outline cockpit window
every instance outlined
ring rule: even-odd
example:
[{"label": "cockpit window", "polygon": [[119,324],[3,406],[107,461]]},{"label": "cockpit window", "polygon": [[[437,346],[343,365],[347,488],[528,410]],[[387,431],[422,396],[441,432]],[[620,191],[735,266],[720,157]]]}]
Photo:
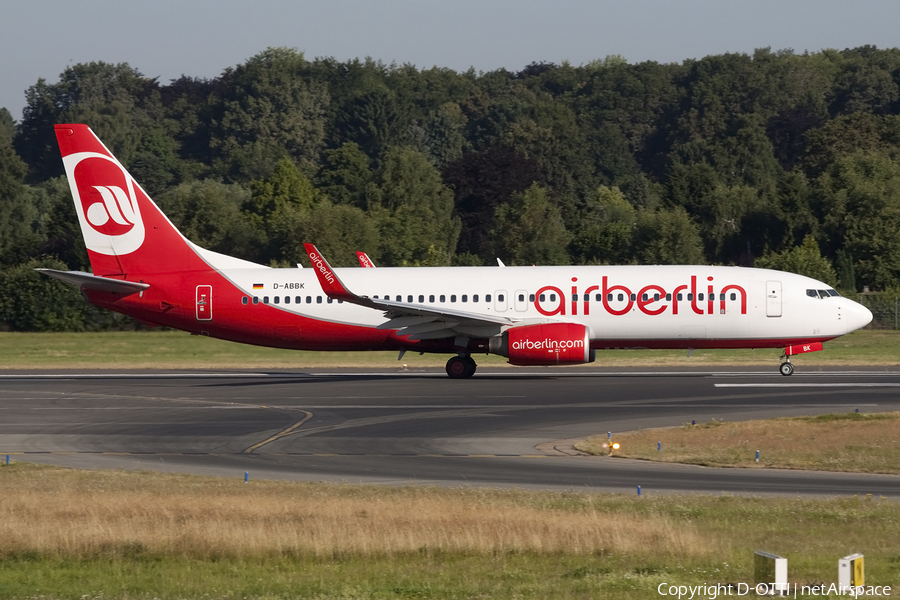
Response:
[{"label": "cockpit window", "polygon": [[814,298],[825,299],[831,297],[839,297],[840,295],[836,290],[832,289],[823,290],[807,289],[805,294],[809,297]]}]

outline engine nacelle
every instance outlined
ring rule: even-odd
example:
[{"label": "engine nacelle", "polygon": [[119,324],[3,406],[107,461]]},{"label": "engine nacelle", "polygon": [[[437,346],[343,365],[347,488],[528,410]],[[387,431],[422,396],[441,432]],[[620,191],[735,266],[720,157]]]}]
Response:
[{"label": "engine nacelle", "polygon": [[573,323],[544,323],[540,324],[516,326],[504,332],[502,338],[491,339],[491,352],[508,357],[510,364],[524,366],[568,365],[589,363],[594,361],[595,353],[590,347],[590,332],[587,326]]}]

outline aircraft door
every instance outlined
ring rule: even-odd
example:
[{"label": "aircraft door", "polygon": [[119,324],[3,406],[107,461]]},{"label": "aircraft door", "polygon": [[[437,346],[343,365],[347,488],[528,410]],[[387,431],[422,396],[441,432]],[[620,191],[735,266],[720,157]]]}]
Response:
[{"label": "aircraft door", "polygon": [[212,320],[212,285],[197,285],[196,290],[195,304],[196,310],[196,319],[199,321],[208,321]]},{"label": "aircraft door", "polygon": [[519,312],[523,312],[527,311],[528,305],[528,294],[526,290],[516,290],[514,298],[514,302],[515,310]]},{"label": "aircraft door", "polygon": [[497,290],[495,293],[495,299],[494,301],[495,311],[500,312],[505,312],[508,307],[508,301],[507,294],[506,290]]},{"label": "aircraft door", "polygon": [[767,317],[782,317],[782,283],[779,281],[767,281],[766,286],[766,311]]}]

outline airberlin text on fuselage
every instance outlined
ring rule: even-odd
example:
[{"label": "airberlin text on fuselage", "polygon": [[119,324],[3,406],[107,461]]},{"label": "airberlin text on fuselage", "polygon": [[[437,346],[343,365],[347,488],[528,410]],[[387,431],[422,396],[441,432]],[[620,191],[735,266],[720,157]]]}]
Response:
[{"label": "airberlin text on fuselage", "polygon": [[308,256],[313,264],[322,274],[326,281],[330,283],[334,283],[335,279],[332,273],[325,265],[323,258],[319,256],[316,252],[309,252]]},{"label": "airberlin text on fuselage", "polygon": [[[653,284],[646,285],[636,292],[623,285],[610,285],[608,276],[602,276],[601,285],[592,285],[579,292],[577,284],[571,286],[570,303],[560,288],[555,286],[544,286],[535,293],[534,305],[537,311],[546,316],[567,315],[567,303],[571,315],[579,315],[579,303],[582,303],[581,314],[589,315],[591,307],[590,298],[592,293],[600,292],[603,310],[612,315],[620,316],[631,312],[635,305],[642,313],[652,316],[660,315],[670,308],[673,315],[684,313],[701,315],[726,314],[726,306],[737,308],[736,303],[740,302],[740,314],[747,314],[747,292],[742,286],[734,284],[715,289],[713,276],[707,277],[706,289],[698,288],[697,276],[690,276],[690,283],[679,285],[668,291],[659,285]],[[551,292],[551,302],[541,301],[541,296]],[[577,283],[577,278],[572,277],[573,284]],[[706,297],[701,301],[699,294]],[[736,297],[732,302],[731,293]]]}]

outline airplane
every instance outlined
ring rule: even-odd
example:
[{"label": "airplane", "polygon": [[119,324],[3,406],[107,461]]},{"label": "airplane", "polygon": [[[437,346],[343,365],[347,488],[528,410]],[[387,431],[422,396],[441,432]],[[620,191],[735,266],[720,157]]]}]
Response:
[{"label": "airplane", "polygon": [[824,283],[805,276],[764,269],[718,266],[537,266],[460,267],[374,268],[333,269],[314,244],[304,245],[312,268],[271,268],[200,248],[182,235],[87,125],[59,124],[55,131],[93,273],[38,269],[79,288],[90,303],[125,314],[151,326],[166,326],[205,336],[270,347],[320,351],[386,350],[452,354],[445,367],[450,378],[471,378],[477,367],[472,355],[497,353],[514,365],[573,365],[594,362],[597,350],[611,348],[696,349],[731,348],[784,348],[781,374],[793,374],[792,355],[823,349],[822,343],[861,328],[873,319],[870,311]]}]

